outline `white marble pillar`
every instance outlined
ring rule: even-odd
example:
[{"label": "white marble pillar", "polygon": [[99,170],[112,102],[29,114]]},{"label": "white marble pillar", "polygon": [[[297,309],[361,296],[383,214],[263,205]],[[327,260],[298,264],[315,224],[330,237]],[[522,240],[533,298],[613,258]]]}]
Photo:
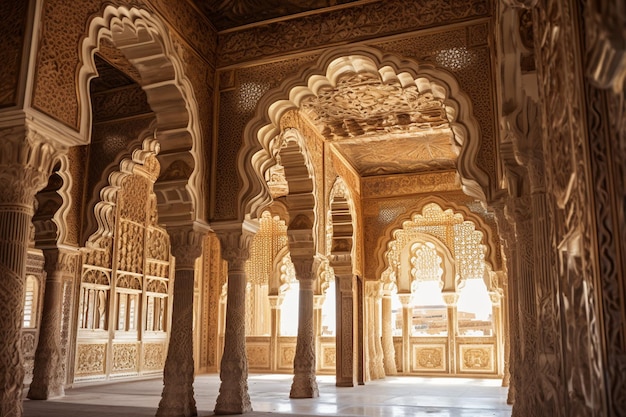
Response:
[{"label": "white marble pillar", "polygon": [[294,359],[294,377],[290,392],[290,398],[315,398],[319,396],[319,391],[316,379],[315,370],[316,363],[315,352],[315,338],[313,322],[313,310],[314,298],[313,285],[315,277],[313,270],[314,259],[312,255],[310,256],[294,257],[292,253],[292,259],[296,272],[296,277],[299,281],[299,308],[298,329],[296,351]]},{"label": "white marble pillar", "polygon": [[447,307],[448,329],[449,333],[448,338],[449,343],[448,350],[449,357],[448,358],[449,368],[447,372],[455,374],[457,370],[456,349],[456,339],[459,334],[457,311],[457,303],[459,295],[456,293],[443,293],[442,295]]},{"label": "white marble pillar", "polygon": [[214,411],[217,415],[240,414],[252,411],[252,408],[248,391],[248,364],[246,351],[245,330],[245,308],[246,286],[245,263],[249,256],[249,248],[253,234],[242,230],[241,226],[230,229],[216,230],[222,246],[222,256],[228,261],[228,279],[224,349],[220,367],[220,374],[221,384]]},{"label": "white marble pillar", "polygon": [[65,379],[63,363],[61,322],[63,305],[63,283],[65,277],[73,277],[78,267],[78,254],[76,250],[61,249],[55,248],[44,248],[45,263],[44,267],[47,275],[37,349],[35,355],[33,377],[27,397],[33,400],[45,400],[51,398],[63,396]]},{"label": "white marble pillar", "polygon": [[407,375],[410,371],[410,362],[411,358],[410,353],[410,347],[412,331],[413,307],[411,303],[411,294],[403,293],[398,295],[402,306],[403,321],[402,319],[402,373]]},{"label": "white marble pillar", "polygon": [[24,376],[21,354],[21,331],[23,320],[23,314],[26,256],[28,247],[36,192],[45,186],[57,152],[40,134],[25,126],[20,126],[0,131],[0,304],[0,416],[18,417],[22,415],[22,387]]},{"label": "white marble pillar", "polygon": [[283,299],[283,295],[269,295],[271,313],[270,334],[270,370],[275,372],[278,368],[278,343],[280,330],[281,316],[281,307]]},{"label": "white marble pillar", "polygon": [[382,310],[382,318],[381,322],[382,326],[382,343],[383,357],[384,371],[386,375],[397,375],[397,367],[395,357],[395,348],[393,340],[392,321],[392,305],[391,294],[389,291],[385,291],[382,296],[381,308]]},{"label": "white marble pillar", "polygon": [[497,370],[499,374],[503,374],[504,365],[503,356],[505,356],[498,353],[503,352],[504,348],[504,337],[503,339],[504,332],[502,324],[501,294],[497,291],[488,292],[492,303],[492,327],[496,337],[496,342],[497,362],[498,366]]},{"label": "white marble pillar", "polygon": [[164,387],[156,416],[187,417],[197,415],[196,405],[193,388],[194,376],[193,341],[193,311],[194,289],[195,262],[202,252],[202,242],[206,233],[190,225],[173,228],[167,228],[170,238],[172,254],[175,258],[175,273],[172,306],[172,321],[170,331],[170,339],[164,371]]}]

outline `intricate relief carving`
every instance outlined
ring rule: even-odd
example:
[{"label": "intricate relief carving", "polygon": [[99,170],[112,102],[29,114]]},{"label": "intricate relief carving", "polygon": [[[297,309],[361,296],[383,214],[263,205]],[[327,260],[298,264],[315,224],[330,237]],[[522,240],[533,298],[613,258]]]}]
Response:
[{"label": "intricate relief carving", "polygon": [[336,367],[336,348],[333,346],[324,346],[322,349],[322,354],[320,367],[324,368],[329,368],[331,369]]},{"label": "intricate relief carving", "polygon": [[82,276],[82,282],[87,283],[108,286],[110,285],[110,272],[94,269],[85,269]]},{"label": "intricate relief carving", "polygon": [[78,376],[84,376],[104,374],[105,372],[105,356],[106,344],[79,344],[77,351],[77,362],[75,370],[75,374]]},{"label": "intricate relief carving", "polygon": [[163,368],[165,361],[165,346],[160,343],[145,343],[144,346],[143,369],[150,370],[159,370]]},{"label": "intricate relief carving", "polygon": [[221,34],[220,39],[221,47],[218,66],[223,66],[268,56],[282,54],[304,49],[312,49],[316,47],[348,42],[398,33],[484,16],[490,12],[490,3],[486,0],[476,0],[466,1],[456,0],[444,3],[408,3],[400,0],[374,2],[334,11],[273,23],[263,26]]},{"label": "intricate relief carving", "polygon": [[195,261],[201,254],[202,250],[202,243],[205,233],[204,231],[195,230],[191,227],[178,227],[176,228],[168,228],[167,230],[170,236],[171,250],[176,259],[176,269],[194,269]]},{"label": "intricate relief carving", "polygon": [[0,14],[5,22],[14,22],[3,30],[3,41],[0,45],[0,56],[3,57],[0,71],[3,75],[3,81],[0,85],[0,108],[16,105],[18,98],[17,94],[18,84],[22,59],[22,51],[24,44],[24,39],[28,6],[28,2],[7,2],[0,5]]},{"label": "intricate relief carving", "polygon": [[417,370],[442,371],[446,371],[445,351],[445,347],[439,346],[426,346],[421,345],[417,346],[413,346],[413,354],[414,356],[412,362]]},{"label": "intricate relief carving", "polygon": [[162,261],[169,261],[169,246],[170,248],[169,235],[164,230],[150,227],[148,230],[146,250],[146,257],[149,258]]},{"label": "intricate relief carving", "polygon": [[248,343],[246,345],[246,352],[250,366],[258,368],[269,368],[270,364],[270,358],[269,345],[255,345]]},{"label": "intricate relief carving", "polygon": [[[318,91],[316,96],[307,98],[302,102],[301,107],[327,140],[333,141],[366,136],[403,134],[431,131],[437,128],[449,127],[449,121],[443,101],[443,97],[437,97],[430,88],[425,88],[429,91],[421,91],[426,87],[422,84],[403,87],[398,79],[385,82],[378,76],[368,73],[344,75],[336,81],[336,85],[324,87]],[[444,155],[449,156],[449,148]]]},{"label": "intricate relief carving", "polygon": [[140,291],[142,289],[142,285],[141,280],[139,276],[131,275],[120,274],[117,278],[116,287],[131,289]]},{"label": "intricate relief carving", "polygon": [[461,189],[461,184],[457,172],[453,171],[444,171],[446,172],[406,175],[402,175],[378,177],[367,177],[362,180],[362,187],[363,198],[369,198],[388,197],[400,195],[452,191],[457,191]]},{"label": "intricate relief carving", "polygon": [[131,343],[133,344],[113,344],[113,372],[133,371],[137,371],[138,367],[138,353],[137,344]]},{"label": "intricate relief carving", "polygon": [[154,279],[149,279],[148,282],[146,290],[148,292],[166,294],[168,294],[168,286],[166,281],[162,280]]},{"label": "intricate relief carving", "polygon": [[493,346],[486,347],[470,346],[461,345],[460,348],[461,360],[462,362],[460,367],[462,372],[471,371],[475,371],[492,372],[494,368],[493,365]]},{"label": "intricate relief carving", "polygon": [[28,208],[32,215],[35,193],[45,186],[52,169],[55,158],[61,153],[58,146],[53,144],[39,132],[36,126],[29,124],[25,126],[19,126],[2,130],[1,135],[3,139],[0,143],[0,181],[3,185],[0,195],[0,205],[5,206],[13,205],[24,208]]}]

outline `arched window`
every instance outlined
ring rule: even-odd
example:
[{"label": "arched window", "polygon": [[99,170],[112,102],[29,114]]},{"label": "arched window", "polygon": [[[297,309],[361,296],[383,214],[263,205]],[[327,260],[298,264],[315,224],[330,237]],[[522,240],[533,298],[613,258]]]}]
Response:
[{"label": "arched window", "polygon": [[447,306],[444,301],[441,290],[443,282],[441,278],[444,272],[442,268],[442,259],[437,253],[435,246],[432,242],[416,242],[411,249],[411,270],[412,282],[411,289],[413,310],[411,328],[411,335],[416,336],[444,336],[448,334]]},{"label": "arched window", "polygon": [[23,328],[33,328],[37,327],[39,294],[39,284],[37,278],[29,274],[26,278],[25,294],[24,301],[24,305]]}]

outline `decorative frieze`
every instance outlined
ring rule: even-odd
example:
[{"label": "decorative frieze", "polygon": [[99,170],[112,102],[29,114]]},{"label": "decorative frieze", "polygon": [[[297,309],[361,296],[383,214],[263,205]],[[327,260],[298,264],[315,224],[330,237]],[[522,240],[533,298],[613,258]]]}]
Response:
[{"label": "decorative frieze", "polygon": [[354,42],[403,32],[407,32],[489,16],[491,3],[487,0],[474,0],[468,1],[456,0],[444,3],[411,3],[400,0],[386,1],[370,2],[345,9],[335,10],[294,19],[286,20],[236,31],[222,33],[219,37],[218,67],[223,67],[252,60],[334,45],[340,43]]}]

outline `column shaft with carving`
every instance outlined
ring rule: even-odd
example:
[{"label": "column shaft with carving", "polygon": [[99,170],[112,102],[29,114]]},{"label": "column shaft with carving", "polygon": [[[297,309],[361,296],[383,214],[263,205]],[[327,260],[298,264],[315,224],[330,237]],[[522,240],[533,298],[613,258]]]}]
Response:
[{"label": "column shaft with carving", "polygon": [[384,370],[386,375],[397,375],[397,367],[395,357],[395,348],[393,339],[392,322],[392,303],[391,296],[387,291],[382,297],[382,343]]},{"label": "column shaft with carving", "polygon": [[33,204],[36,192],[45,185],[57,152],[44,138],[29,127],[21,126],[0,132],[2,143],[0,147],[0,222],[2,228],[0,235],[0,341],[0,370],[0,416],[22,416],[22,387],[24,375],[21,358],[21,330],[23,319],[23,312],[26,258],[33,212]]},{"label": "column shaft with carving", "polygon": [[384,378],[385,374],[383,362],[383,349],[381,343],[381,338],[380,319],[381,313],[380,308],[381,290],[380,292],[381,284],[377,281],[367,282],[366,289],[368,305],[368,323],[367,327],[369,354],[369,364],[370,377],[372,380]]},{"label": "column shaft with carving", "polygon": [[252,236],[238,229],[225,232],[217,232],[219,238],[222,245],[222,254],[228,263],[228,278],[224,350],[221,362],[220,371],[221,385],[214,410],[215,414],[241,414],[252,411],[247,382],[248,370],[245,335],[245,302],[246,286],[245,263],[249,256],[249,244]]},{"label": "column shaft with carving", "polygon": [[354,317],[355,303],[354,290],[354,280],[351,265],[347,265],[343,267],[336,265],[333,268],[335,272],[336,300],[336,386],[345,387],[353,387],[355,384],[355,371],[354,367],[355,357],[355,340]]},{"label": "column shaft with carving", "polygon": [[191,227],[182,227],[178,228],[168,228],[171,244],[171,251],[175,258],[175,269],[172,316],[172,322],[170,332],[170,339],[164,371],[164,386],[161,399],[156,415],[160,417],[165,416],[196,416],[197,412],[193,389],[194,375],[193,344],[193,310],[194,288],[195,262],[202,252],[203,232],[195,230]]},{"label": "column shaft with carving", "polygon": [[319,391],[316,379],[315,336],[313,322],[313,316],[314,298],[313,285],[315,276],[312,270],[314,261],[313,256],[294,256],[292,252],[292,259],[296,272],[296,277],[299,281],[299,308],[298,327],[296,351],[294,359],[294,377],[290,392],[290,398],[315,398],[319,396]]},{"label": "column shaft with carving", "polygon": [[44,400],[64,395],[64,384],[65,380],[61,340],[61,323],[63,303],[63,282],[66,275],[73,277],[76,272],[77,259],[74,254],[66,250],[53,248],[44,250],[45,262],[45,269],[47,274],[42,315],[40,324],[39,339],[35,356],[33,378],[29,388],[28,399]]}]

